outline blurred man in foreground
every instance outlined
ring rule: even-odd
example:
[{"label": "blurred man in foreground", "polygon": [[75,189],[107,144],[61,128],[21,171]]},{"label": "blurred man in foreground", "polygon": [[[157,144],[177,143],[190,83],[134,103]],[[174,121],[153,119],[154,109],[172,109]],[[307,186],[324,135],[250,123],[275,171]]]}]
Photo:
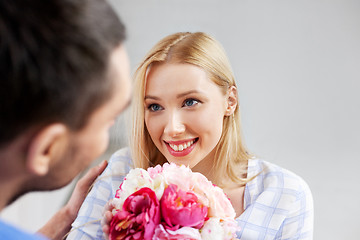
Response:
[{"label": "blurred man in foreground", "polygon": [[[115,119],[127,107],[130,96],[130,82],[128,58],[123,43],[125,36],[125,28],[109,4],[103,0],[0,0],[0,184],[0,209],[4,208],[23,194],[32,191],[57,189],[66,185],[106,149],[108,142],[108,131]],[[102,172],[106,164],[102,163],[99,167],[94,168],[78,183],[71,199],[39,232],[51,239],[61,239],[69,229],[92,181]],[[0,221],[0,239],[44,239],[41,235],[31,235]]]}]

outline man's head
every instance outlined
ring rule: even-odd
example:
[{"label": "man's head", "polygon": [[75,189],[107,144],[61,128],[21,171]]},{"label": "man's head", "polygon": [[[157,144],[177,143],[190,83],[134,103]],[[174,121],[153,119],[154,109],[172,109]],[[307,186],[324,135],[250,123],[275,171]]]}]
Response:
[{"label": "man's head", "polygon": [[[0,162],[2,178],[15,176],[21,168],[36,177],[29,179],[25,191],[35,189],[48,189],[62,186],[68,182],[92,160],[103,152],[107,145],[107,131],[116,116],[127,104],[130,90],[128,58],[122,44],[125,37],[125,27],[105,0],[54,0],[50,1],[34,0],[6,0],[0,2],[0,132]],[[11,167],[10,171],[4,167]],[[14,163],[16,159],[22,160]]]}]

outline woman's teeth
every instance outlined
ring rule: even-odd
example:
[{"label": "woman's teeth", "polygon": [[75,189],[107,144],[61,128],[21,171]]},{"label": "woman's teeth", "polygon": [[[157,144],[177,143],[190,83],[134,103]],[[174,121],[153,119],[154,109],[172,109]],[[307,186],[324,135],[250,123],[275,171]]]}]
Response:
[{"label": "woman's teeth", "polygon": [[194,142],[194,140],[192,140],[186,143],[180,144],[179,145],[169,144],[170,147],[175,151],[182,151],[186,149],[191,146]]}]

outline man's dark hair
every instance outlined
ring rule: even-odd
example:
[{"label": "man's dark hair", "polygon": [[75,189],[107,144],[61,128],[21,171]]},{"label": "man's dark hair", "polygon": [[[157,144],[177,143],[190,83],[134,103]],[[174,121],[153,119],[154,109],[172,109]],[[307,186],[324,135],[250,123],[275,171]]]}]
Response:
[{"label": "man's dark hair", "polygon": [[125,40],[125,28],[115,12],[105,0],[0,0],[0,146],[12,140],[31,126],[41,126],[54,122],[61,122],[75,130],[81,129],[85,124],[91,113],[110,97],[112,84],[107,75],[109,58],[112,51]]}]

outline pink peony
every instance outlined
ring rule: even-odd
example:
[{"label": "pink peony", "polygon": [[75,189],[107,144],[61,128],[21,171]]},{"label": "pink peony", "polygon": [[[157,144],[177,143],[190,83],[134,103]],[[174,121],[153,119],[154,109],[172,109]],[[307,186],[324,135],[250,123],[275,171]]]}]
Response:
[{"label": "pink peony", "polygon": [[147,170],[137,168],[130,171],[120,186],[112,203],[114,207],[113,212],[113,218],[110,223],[110,231],[109,236],[110,240],[118,239],[129,240],[137,240],[141,239],[150,240],[191,240],[212,239],[231,240],[236,239],[237,223],[235,220],[235,212],[228,198],[220,188],[213,185],[206,177],[199,173],[192,172],[188,167],[165,163],[163,166],[158,165]]},{"label": "pink peony", "polygon": [[123,205],[122,210],[118,210],[115,214],[113,218],[110,223],[110,229],[109,238],[118,240],[122,239],[131,240],[143,239],[147,240],[151,240],[154,233],[156,227],[160,222],[160,208],[159,202],[154,191],[149,188],[141,188],[141,189],[130,195],[125,201]]},{"label": "pink peony", "polygon": [[161,208],[162,217],[168,226],[166,226],[167,229],[176,230],[180,227],[191,227],[199,229],[203,226],[205,221],[207,220],[207,216],[208,208],[199,202],[197,196],[193,193],[189,191],[187,192],[180,189],[175,184],[170,184],[165,190],[160,202]]},{"label": "pink peony", "polygon": [[153,240],[200,240],[202,239],[198,229],[187,227],[179,228],[178,230],[174,231],[167,229],[165,229],[160,223],[157,228],[156,227],[154,235],[152,239]]},{"label": "pink peony", "polygon": [[122,190],[122,186],[123,182],[122,182],[119,187],[119,189],[117,189],[115,196],[115,198],[120,198],[120,195]]},{"label": "pink peony", "polygon": [[162,165],[157,165],[154,167],[149,167],[147,170],[147,171],[152,179],[153,179],[164,170],[163,169],[161,166]]}]

